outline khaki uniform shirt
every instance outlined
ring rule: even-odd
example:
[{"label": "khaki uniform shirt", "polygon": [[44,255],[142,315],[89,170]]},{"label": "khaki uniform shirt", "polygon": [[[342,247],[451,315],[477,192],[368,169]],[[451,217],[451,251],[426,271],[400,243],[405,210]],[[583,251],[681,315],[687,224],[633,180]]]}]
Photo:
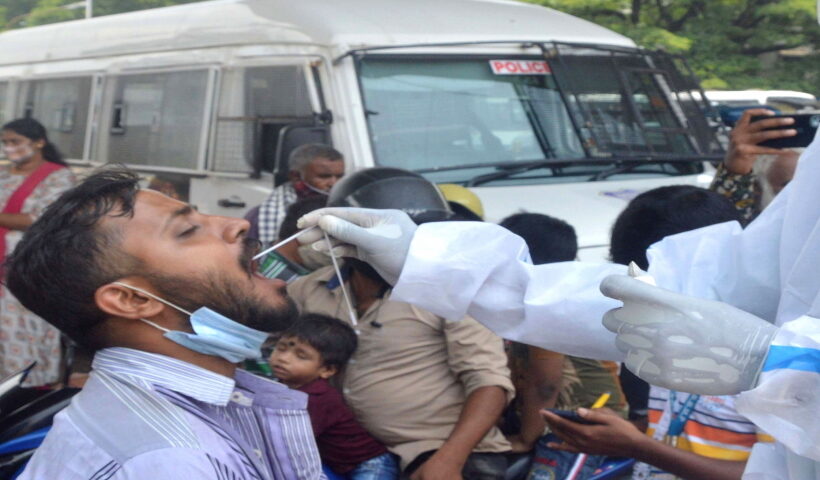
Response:
[{"label": "khaki uniform shirt", "polygon": [[[365,429],[388,446],[390,451],[400,456],[403,469],[421,453],[440,448],[456,425],[468,395],[480,387],[498,386],[507,391],[509,401],[514,392],[501,339],[471,318],[450,322],[406,303],[389,301],[389,292],[384,299],[377,300],[358,320],[358,348],[343,373],[342,384],[345,399]],[[303,312],[318,313],[349,321],[342,292],[331,266],[301,278],[288,286],[289,293]],[[477,452],[504,452],[510,450],[510,445],[495,425],[473,450]]]}]

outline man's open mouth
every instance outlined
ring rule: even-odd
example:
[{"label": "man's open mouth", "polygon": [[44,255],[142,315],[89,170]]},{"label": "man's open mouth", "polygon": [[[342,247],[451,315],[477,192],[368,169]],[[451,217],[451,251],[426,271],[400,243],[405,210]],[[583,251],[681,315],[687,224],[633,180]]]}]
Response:
[{"label": "man's open mouth", "polygon": [[240,265],[245,268],[250,278],[259,272],[259,261],[253,259],[261,250],[261,242],[250,239],[244,239],[243,241],[242,252],[239,261]]}]

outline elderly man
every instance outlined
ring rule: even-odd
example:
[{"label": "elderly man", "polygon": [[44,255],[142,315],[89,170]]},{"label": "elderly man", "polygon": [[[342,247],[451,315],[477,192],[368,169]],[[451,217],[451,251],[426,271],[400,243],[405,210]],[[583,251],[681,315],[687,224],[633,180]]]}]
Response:
[{"label": "elderly man", "polygon": [[258,231],[258,239],[266,245],[279,239],[279,230],[287,211],[288,207],[298,200],[318,195],[326,196],[334,184],[344,175],[345,166],[342,154],[330,146],[318,144],[307,144],[294,149],[289,157],[289,181],[275,188],[268,198],[259,208],[257,219]]},{"label": "elderly man", "polygon": [[295,310],[280,280],[269,280],[257,274],[252,258],[258,243],[246,240],[247,221],[201,214],[190,206],[153,191],[139,189],[137,176],[125,170],[97,173],[59,197],[30,228],[9,261],[7,283],[11,291],[29,309],[85,346],[97,350],[87,385],[55,419],[54,426],[20,478],[29,479],[123,479],[128,478],[175,479],[319,479],[324,478],[306,410],[307,396],[235,368],[237,362],[260,356],[260,347],[271,331],[284,329],[293,321]]}]

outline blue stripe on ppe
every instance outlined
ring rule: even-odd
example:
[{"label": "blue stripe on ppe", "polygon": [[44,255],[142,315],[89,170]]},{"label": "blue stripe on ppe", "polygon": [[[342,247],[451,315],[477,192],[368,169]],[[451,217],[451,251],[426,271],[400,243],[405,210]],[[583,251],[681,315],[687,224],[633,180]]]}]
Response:
[{"label": "blue stripe on ppe", "polygon": [[762,370],[764,372],[780,369],[786,369],[806,371],[816,373],[820,373],[820,350],[812,348],[808,348],[772,345],[770,348],[768,356]]}]

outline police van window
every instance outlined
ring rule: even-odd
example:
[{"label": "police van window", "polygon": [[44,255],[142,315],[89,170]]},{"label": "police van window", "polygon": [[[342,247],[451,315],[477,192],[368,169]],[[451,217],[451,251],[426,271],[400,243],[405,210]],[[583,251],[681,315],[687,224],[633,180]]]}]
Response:
[{"label": "police van window", "polygon": [[312,124],[314,120],[304,68],[300,65],[279,65],[275,66],[244,67],[226,70],[222,77],[222,85],[217,119],[215,148],[213,160],[215,170],[231,172],[272,171],[280,133],[284,126],[299,124]]},{"label": "police van window", "polygon": [[6,116],[6,109],[9,103],[8,98],[8,82],[0,82],[0,125],[7,123]]},{"label": "police van window", "polygon": [[107,161],[126,164],[191,169],[197,169],[205,111],[206,97],[208,86],[208,70],[125,75],[113,78],[113,97],[108,114],[108,125],[101,138],[101,148]]},{"label": "police van window", "polygon": [[[469,164],[522,162],[554,157],[579,158],[584,153],[552,77],[545,69],[530,75],[508,75],[494,69],[489,59],[432,61],[379,58],[375,56],[363,58],[360,64],[360,78],[373,147],[377,163],[411,170]],[[474,169],[469,172],[442,173],[433,175],[435,181],[458,181],[480,172]],[[535,61],[540,66],[546,66],[544,61]]]},{"label": "police van window", "polygon": [[24,113],[38,120],[47,128],[49,137],[60,149],[68,159],[84,159],[84,150],[92,81],[91,77],[74,77],[72,78],[44,79],[31,81],[28,87],[24,105]]}]

